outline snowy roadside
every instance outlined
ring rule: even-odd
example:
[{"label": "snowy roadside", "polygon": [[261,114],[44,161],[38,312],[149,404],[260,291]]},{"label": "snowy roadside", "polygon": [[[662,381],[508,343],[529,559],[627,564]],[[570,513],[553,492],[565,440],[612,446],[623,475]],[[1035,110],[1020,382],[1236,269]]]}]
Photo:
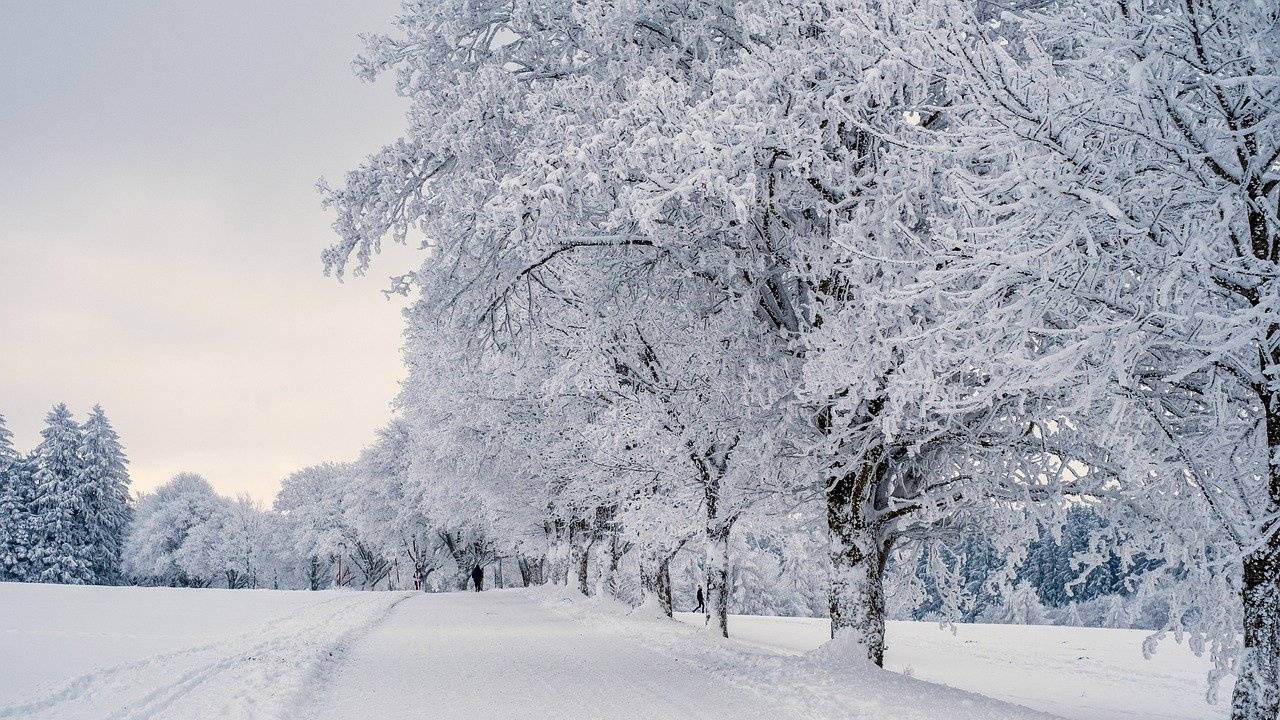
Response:
[{"label": "snowy roadside", "polygon": [[[89,633],[80,633],[73,648],[88,644],[84,652],[101,663],[74,677],[48,683],[0,709],[0,718],[75,720],[79,718],[233,718],[243,720],[288,717],[293,708],[305,705],[348,644],[372,627],[412,593],[363,593],[349,592],[281,593],[270,591],[188,591],[183,599],[195,604],[176,605],[172,596],[183,591],[149,588],[81,588],[77,597],[87,611],[66,617],[71,622],[87,614],[106,630],[120,626],[122,616],[143,617],[149,614],[160,620],[150,637],[135,632],[106,639],[127,646],[112,654]],[[68,656],[67,647],[44,648],[42,642],[50,638],[47,629],[27,630],[6,626],[4,632],[6,662],[21,663],[25,657],[37,664],[50,652],[60,661]],[[212,639],[168,651],[175,644],[185,644],[166,624],[178,619],[200,629],[202,602],[218,626]],[[16,627],[25,614],[39,618],[40,609],[22,604],[33,599],[19,586],[0,586],[0,605]],[[188,613],[183,619],[171,616],[175,607]],[[133,657],[120,663],[105,658]]]},{"label": "snowy roadside", "polygon": [[968,692],[872,667],[854,653],[830,646],[796,658],[751,644],[718,638],[703,629],[673,622],[658,615],[655,608],[634,608],[607,599],[587,598],[563,587],[541,587],[520,591],[544,607],[600,630],[618,634],[696,672],[707,672],[793,710],[797,717],[881,718],[891,717],[897,720],[1034,720],[1044,720],[1054,716]]},{"label": "snowy roadside", "polygon": [[[940,628],[935,622],[888,622],[888,646],[885,665],[889,670],[1077,720],[1223,720],[1229,715],[1227,691],[1233,678],[1229,677],[1220,685],[1224,696],[1211,706],[1206,700],[1206,678],[1212,665],[1207,657],[1196,657],[1187,645],[1168,640],[1159,644],[1152,658],[1143,658],[1142,647],[1149,631],[1036,625],[959,624],[952,630]],[[827,619],[730,615],[729,628],[734,640],[790,655],[800,655],[818,648],[830,636]],[[679,621],[702,628],[702,614],[676,613]]]}]

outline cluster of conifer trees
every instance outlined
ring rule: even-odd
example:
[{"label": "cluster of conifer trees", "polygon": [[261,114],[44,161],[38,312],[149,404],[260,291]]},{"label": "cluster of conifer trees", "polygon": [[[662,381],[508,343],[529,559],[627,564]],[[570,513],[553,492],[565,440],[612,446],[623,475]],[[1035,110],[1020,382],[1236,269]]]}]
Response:
[{"label": "cluster of conifer trees", "polygon": [[[1076,506],[1066,511],[1060,523],[1050,527],[1040,524],[1038,537],[1027,544],[1011,562],[1006,550],[997,549],[982,533],[972,532],[952,541],[928,541],[916,560],[915,575],[922,585],[923,599],[910,611],[913,620],[942,619],[966,622],[1006,622],[1113,627],[1157,627],[1163,625],[1168,607],[1157,598],[1135,596],[1142,574],[1163,564],[1139,554],[1126,560],[1100,544],[1096,538],[1112,529],[1106,519],[1087,506]],[[938,572],[955,574],[945,582],[939,582]],[[1021,606],[1024,617],[1017,616]]]},{"label": "cluster of conifer trees", "polygon": [[132,515],[127,461],[118,437],[100,406],[95,406],[83,424],[78,423],[64,404],[57,404],[47,415],[41,442],[25,457],[13,448],[12,437],[0,416],[0,581],[47,582],[81,584],[114,584],[121,580],[121,550]]}]

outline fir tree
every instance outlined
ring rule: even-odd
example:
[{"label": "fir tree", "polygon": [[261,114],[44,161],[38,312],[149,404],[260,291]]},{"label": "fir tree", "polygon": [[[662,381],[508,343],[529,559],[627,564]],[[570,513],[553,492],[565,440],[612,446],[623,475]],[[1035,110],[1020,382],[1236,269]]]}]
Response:
[{"label": "fir tree", "polygon": [[1042,603],[1036,590],[1030,583],[1024,581],[1017,584],[1010,593],[1006,601],[1002,618],[1006,623],[1027,625],[1046,624],[1048,620],[1046,609]]},{"label": "fir tree", "polygon": [[0,415],[0,581],[21,581],[27,579],[28,568],[29,532],[30,476],[25,462],[12,446],[11,435]]},{"label": "fir tree", "polygon": [[4,526],[0,538],[0,580],[28,582],[36,580],[33,569],[32,554],[35,537],[34,520],[31,513],[35,494],[32,468],[29,459],[18,457],[11,463],[8,486],[0,490],[0,526]]},{"label": "fir tree", "polygon": [[88,560],[96,582],[105,584],[118,582],[121,571],[121,555],[125,535],[132,517],[129,490],[129,478],[126,467],[127,460],[118,437],[100,405],[95,405],[82,428],[84,436],[80,451],[83,474],[84,496],[87,502],[85,523],[88,534]]},{"label": "fir tree", "polygon": [[90,540],[86,521],[89,502],[85,492],[84,473],[79,453],[84,438],[80,428],[64,404],[59,404],[46,416],[47,425],[41,433],[43,439],[31,455],[35,493],[31,517],[33,523],[34,539],[31,555],[31,578],[40,582],[70,583],[78,584],[94,582],[90,559]]},{"label": "fir tree", "polygon": [[12,434],[7,428],[2,414],[0,414],[0,483],[6,482],[9,477],[10,466],[19,459],[19,455],[14,449],[12,445]]}]

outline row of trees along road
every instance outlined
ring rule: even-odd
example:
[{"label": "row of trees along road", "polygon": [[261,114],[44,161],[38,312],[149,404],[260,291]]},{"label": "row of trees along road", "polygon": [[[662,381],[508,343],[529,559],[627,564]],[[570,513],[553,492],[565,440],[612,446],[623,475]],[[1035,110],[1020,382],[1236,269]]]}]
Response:
[{"label": "row of trees along road", "polygon": [[14,450],[10,434],[0,416],[0,581],[44,582],[86,584],[113,584],[120,581],[123,543],[132,515],[127,461],[117,435],[100,406],[95,406],[83,425],[77,423],[65,405],[59,404],[48,413],[40,442],[26,457]]},{"label": "row of trees along road", "polygon": [[983,526],[992,544],[1015,549],[1083,503],[1105,518],[1084,561],[1145,560],[1144,587],[1169,597],[1169,629],[1212,651],[1218,674],[1235,673],[1234,719],[1274,720],[1280,712],[1280,334],[1277,318],[1280,55],[1276,50],[1280,5],[1239,0],[1077,0],[991,4],[956,0],[547,3],[531,5],[440,0],[407,4],[393,35],[373,37],[356,67],[366,79],[389,73],[410,103],[407,132],[324,192],[339,239],[323,256],[331,273],[364,272],[384,239],[422,244],[425,264],[392,282],[416,300],[408,313],[407,380],[399,402],[412,474],[432,478],[422,501],[511,545],[549,553],[552,579],[563,583],[594,554],[606,569],[632,551],[652,601],[669,606],[668,560],[680,546],[703,543],[712,624],[725,633],[727,538],[744,518],[824,522],[828,545],[833,636],[879,664],[884,650],[885,569],[890,557],[921,541]]}]

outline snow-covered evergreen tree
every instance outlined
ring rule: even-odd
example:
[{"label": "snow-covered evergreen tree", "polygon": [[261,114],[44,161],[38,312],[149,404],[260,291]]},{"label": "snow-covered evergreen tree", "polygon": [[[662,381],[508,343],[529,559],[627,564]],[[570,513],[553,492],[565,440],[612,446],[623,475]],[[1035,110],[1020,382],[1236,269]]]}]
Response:
[{"label": "snow-covered evergreen tree", "polygon": [[1007,623],[1028,625],[1039,624],[1045,624],[1049,621],[1046,609],[1040,600],[1036,590],[1030,583],[1022,582],[1013,588],[1006,599],[1002,615],[1002,620]]},{"label": "snow-covered evergreen tree", "polygon": [[118,436],[108,420],[101,406],[95,405],[83,427],[84,437],[80,452],[83,474],[84,494],[87,499],[86,518],[90,554],[89,559],[96,583],[116,583],[121,572],[121,556],[125,535],[133,514],[129,491],[129,477],[126,467],[127,461]]},{"label": "snow-covered evergreen tree", "polygon": [[27,462],[12,446],[11,435],[0,415],[0,580],[22,581],[29,580],[31,536],[30,509],[33,493],[31,474]]},{"label": "snow-covered evergreen tree", "polygon": [[90,499],[80,456],[83,433],[65,404],[57,404],[47,416],[45,428],[41,432],[42,442],[32,451],[31,459],[35,495],[31,506],[32,538],[30,578],[42,582],[84,584],[96,581],[92,565],[92,542],[88,526]]},{"label": "snow-covered evergreen tree", "polygon": [[12,444],[12,433],[8,430],[3,415],[0,413],[0,489],[7,486],[12,465],[20,459],[20,455],[14,448]]}]

